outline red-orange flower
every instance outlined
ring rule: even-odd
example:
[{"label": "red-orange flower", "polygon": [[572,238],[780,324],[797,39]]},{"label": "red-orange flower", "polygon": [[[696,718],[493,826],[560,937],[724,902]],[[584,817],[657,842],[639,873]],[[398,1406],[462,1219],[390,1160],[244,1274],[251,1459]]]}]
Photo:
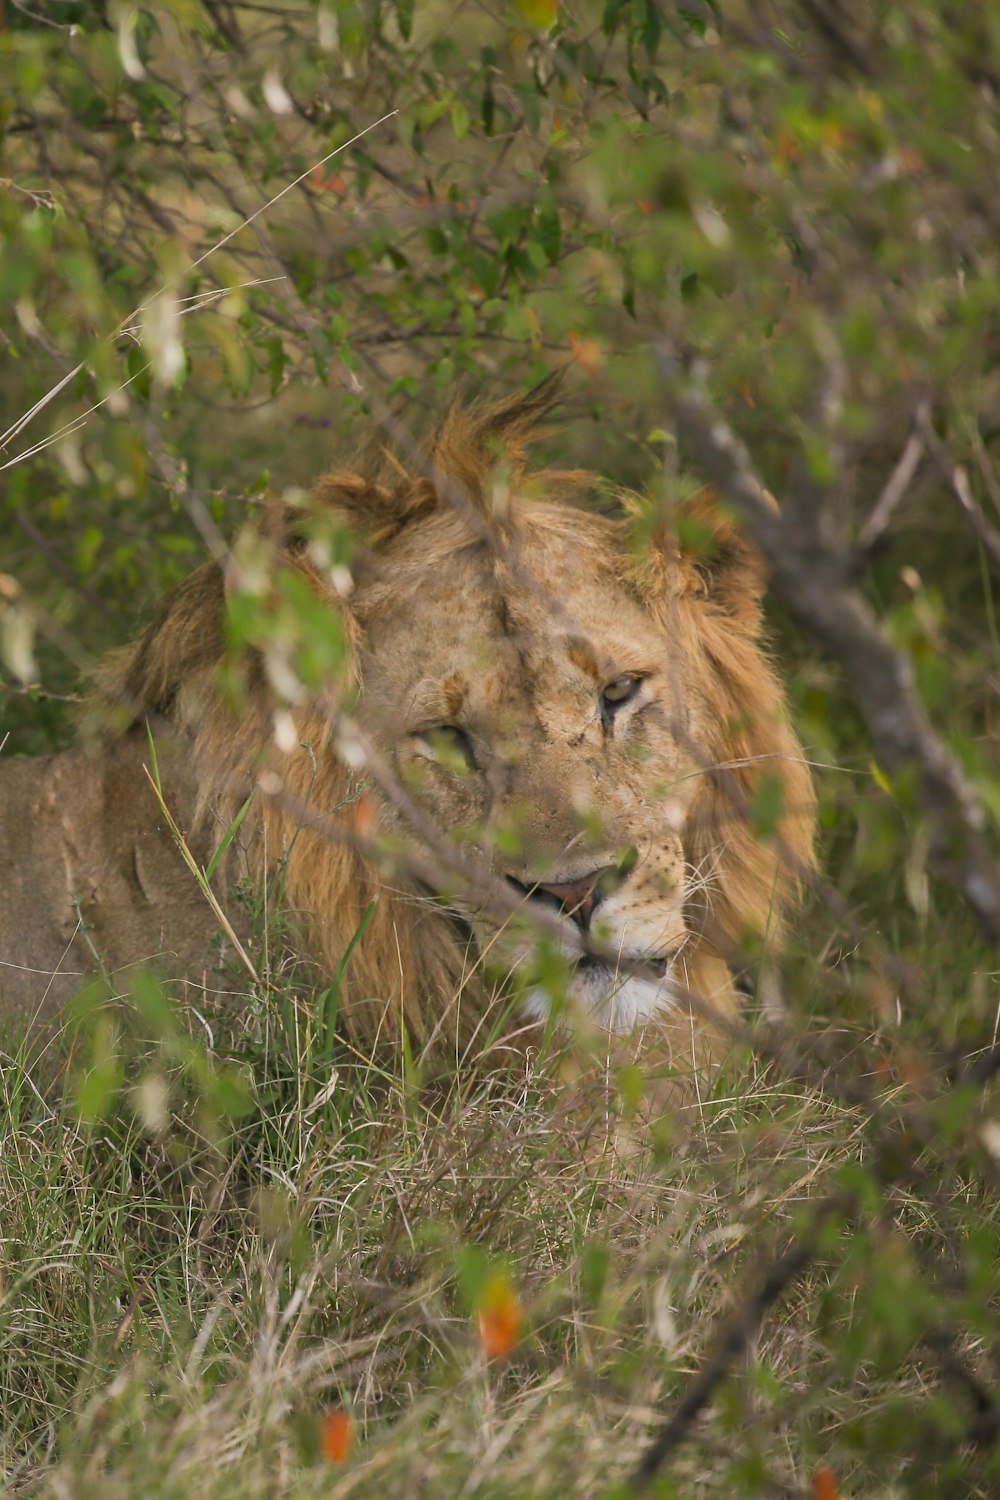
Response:
[{"label": "red-orange flower", "polygon": [[321,1445],[324,1456],[332,1463],[341,1463],[346,1461],[352,1451],[354,1440],[354,1424],[350,1413],[342,1408],[335,1408],[325,1413],[321,1420]]},{"label": "red-orange flower", "polygon": [[477,1307],[477,1325],[481,1346],[489,1359],[503,1359],[510,1355],[520,1339],[524,1322],[523,1307],[516,1293],[505,1276],[497,1275],[488,1282],[483,1291]]}]

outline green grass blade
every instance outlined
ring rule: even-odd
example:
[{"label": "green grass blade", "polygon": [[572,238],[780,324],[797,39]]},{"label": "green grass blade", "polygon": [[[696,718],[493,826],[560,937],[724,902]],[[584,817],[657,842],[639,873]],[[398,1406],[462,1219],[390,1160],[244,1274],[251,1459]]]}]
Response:
[{"label": "green grass blade", "polygon": [[246,799],[225,831],[205,870],[206,879],[211,880],[220,860],[229,848],[245,817],[251,804],[253,794],[251,793]]}]

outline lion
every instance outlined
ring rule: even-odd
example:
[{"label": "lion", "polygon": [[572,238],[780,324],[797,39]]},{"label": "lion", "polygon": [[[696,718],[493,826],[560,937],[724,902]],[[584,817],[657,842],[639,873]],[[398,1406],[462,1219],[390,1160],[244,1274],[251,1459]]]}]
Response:
[{"label": "lion", "polygon": [[[514,1028],[579,1022],[612,1035],[658,1034],[682,1052],[710,1048],[740,1003],[733,963],[747,941],[779,943],[784,918],[813,859],[813,788],[779,680],[762,643],[762,567],[747,541],[706,495],[634,546],[635,498],[591,504],[594,480],[580,473],[531,471],[527,449],[553,399],[546,391],[484,407],[452,406],[425,452],[376,453],[319,481],[306,507],[274,500],[228,558],[206,563],[175,590],[143,637],[103,665],[97,693],[106,722],[76,749],[34,760],[0,759],[0,814],[8,885],[0,925],[0,985],[6,1014],[52,1015],[96,968],[127,985],[128,967],[155,958],[170,972],[221,989],[219,920],[179,852],[167,813],[204,871],[240,814],[243,820],[211,878],[236,932],[248,931],[233,891],[244,874],[256,888],[278,886],[317,986],[342,976],[337,1027],[356,1045],[406,1038],[415,1048],[482,1035],[500,976],[513,975]],[[316,612],[345,668],[308,684],[265,621],[290,588]],[[232,621],[250,597],[258,622],[234,645]],[[776,810],[766,836],[753,830],[754,813],[765,803]],[[349,564],[335,554],[345,529],[357,540]],[[153,792],[152,733],[162,796]]]}]

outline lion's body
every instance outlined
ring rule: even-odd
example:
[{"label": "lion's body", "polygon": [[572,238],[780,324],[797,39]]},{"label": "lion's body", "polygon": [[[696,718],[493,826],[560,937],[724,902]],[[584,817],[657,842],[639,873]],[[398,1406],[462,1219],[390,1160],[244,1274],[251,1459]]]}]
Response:
[{"label": "lion's body", "polygon": [[[100,960],[115,972],[160,956],[175,972],[210,973],[219,956],[218,924],[175,848],[142,767],[151,760],[145,739],[135,735],[117,743],[113,757],[80,749],[34,759],[0,761],[0,828],[3,834],[4,898],[0,947],[0,1014],[44,1018],[55,1014],[78,990]],[[192,805],[193,786],[168,763],[163,785],[172,806],[181,812]]]},{"label": "lion's body", "polygon": [[[252,786],[254,805],[221,872],[224,889],[243,868],[259,886],[279,869],[285,898],[320,975],[334,974],[372,898],[378,897],[352,961],[340,1022],[356,1039],[392,1038],[404,1024],[412,1042],[475,1037],[491,987],[482,979],[483,956],[508,968],[530,961],[524,927],[510,935],[487,886],[491,877],[537,912],[537,893],[611,871],[587,939],[606,956],[586,957],[574,923],[549,900],[543,914],[569,962],[568,1007],[613,1030],[649,1027],[684,1038],[713,1029],[682,1003],[689,991],[727,1015],[737,1002],[725,956],[749,930],[777,933],[782,908],[811,857],[812,791],[778,683],[759,646],[759,580],[754,563],[728,525],[716,529],[717,558],[700,565],[662,538],[639,565],[630,556],[625,524],[549,499],[510,498],[497,525],[484,492],[492,437],[517,431],[533,413],[510,405],[477,421],[454,414],[433,452],[435,479],[401,477],[390,488],[365,475],[331,475],[317,488],[316,505],[372,532],[345,602],[285,511],[274,509],[261,528],[275,554],[325,600],[351,645],[361,692],[355,709],[315,692],[290,703],[295,735],[275,734],[274,699],[259,657],[250,652],[245,701],[233,709],[219,685],[225,609],[223,570],[209,563],[172,596],[155,626],[105,673],[105,695],[129,706],[134,722],[105,741],[103,763],[76,752],[38,762],[0,762],[0,827],[12,843],[16,901],[0,921],[0,960],[23,1004],[64,997],[72,983],[31,984],[31,970],[83,969],[91,947],[113,966],[165,952],[169,965],[201,978],[210,963],[218,923],[178,856],[145,776],[147,717],[179,750],[168,794],[203,863]],[[755,839],[746,819],[765,775],[781,783],[785,807],[777,841]],[[373,832],[395,851],[389,868],[365,852]],[[524,996],[527,1013],[539,1018],[548,1003],[543,985]],[[73,937],[81,916],[94,928]]]}]

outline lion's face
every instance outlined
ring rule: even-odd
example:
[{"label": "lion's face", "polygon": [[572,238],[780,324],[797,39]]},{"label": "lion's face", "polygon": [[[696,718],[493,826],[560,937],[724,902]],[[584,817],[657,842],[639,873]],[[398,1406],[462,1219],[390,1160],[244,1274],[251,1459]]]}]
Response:
[{"label": "lion's face", "polygon": [[[630,579],[620,528],[599,517],[548,505],[524,505],[515,516],[513,562],[499,562],[460,534],[449,515],[434,517],[400,536],[382,560],[394,586],[362,588],[356,602],[365,637],[362,718],[383,757],[442,831],[484,857],[530,910],[542,905],[561,926],[563,951],[571,963],[569,1001],[602,1025],[628,1030],[671,1006],[671,978],[685,979],[678,961],[688,937],[689,898],[699,872],[688,865],[684,833],[698,780],[691,748],[699,734],[697,697],[685,682],[685,664]],[[526,933],[497,936],[498,918],[460,898],[452,903],[473,928],[481,951],[517,963],[534,945]],[[581,953],[583,934],[619,960],[605,963]],[[541,989],[531,993],[528,1009],[540,1017],[548,1005]],[[399,817],[387,808],[386,820],[402,829]]]}]

